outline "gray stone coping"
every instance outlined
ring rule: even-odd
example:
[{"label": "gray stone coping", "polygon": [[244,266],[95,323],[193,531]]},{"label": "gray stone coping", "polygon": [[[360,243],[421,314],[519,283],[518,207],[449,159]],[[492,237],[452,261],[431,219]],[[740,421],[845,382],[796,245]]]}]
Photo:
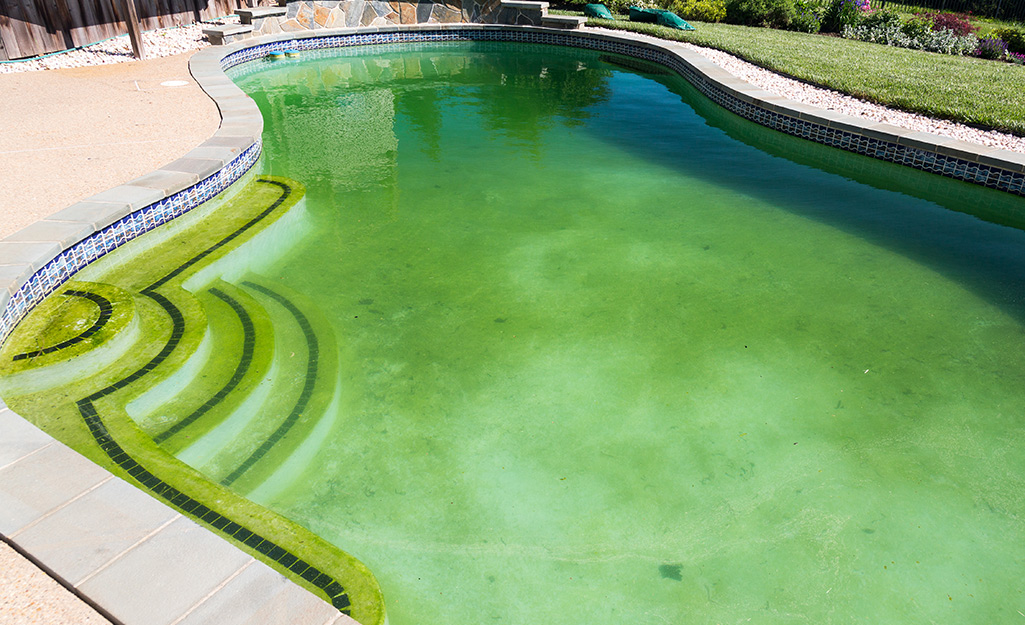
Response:
[{"label": "gray stone coping", "polygon": [[501,0],[500,5],[505,8],[519,9],[524,10],[539,10],[544,11],[549,8],[549,3],[544,1],[518,0]]},{"label": "gray stone coping", "polygon": [[252,26],[248,24],[226,24],[228,25],[213,26],[202,29],[203,35],[218,34],[225,36],[247,33],[253,30]]},{"label": "gray stone coping", "polygon": [[25,421],[0,402],[0,537],[114,623],[127,625],[244,624],[300,623],[314,625],[346,625],[355,621],[214,533],[95,464]]},{"label": "gray stone coping", "polygon": [[588,18],[580,16],[556,15],[547,15],[542,17],[542,25],[552,24],[564,27],[568,26],[570,27],[577,28],[583,26],[586,22]]},{"label": "gray stone coping", "polygon": [[[33,426],[0,403],[0,536],[117,624],[133,625],[219,623],[287,623],[324,625],[354,622],[329,605],[200,525],[96,465]],[[207,49],[195,54],[189,66],[195,78],[221,109],[222,123],[215,135],[178,160],[137,179],[77,203],[0,242],[0,311],[7,307],[13,294],[63,251],[135,211],[188,188],[226,167],[227,163],[259,142],[264,123],[256,106],[221,70],[221,61],[231,53],[268,43],[357,33],[501,29],[543,33],[557,30],[526,26],[463,24],[419,24],[280,34]],[[834,129],[1020,173],[1025,172],[1025,155],[851,117],[794,102],[768,93],[734,77],[705,58],[677,44],[627,32],[590,30],[570,33],[559,29],[564,36],[628,43],[673,54],[695,72],[689,80],[713,84],[730,96],[759,108]]]},{"label": "gray stone coping", "polygon": [[235,14],[239,15],[243,22],[241,23],[251,23],[251,20],[275,16],[282,16],[287,14],[287,8],[283,7],[256,7],[252,8],[241,8],[235,11]]}]

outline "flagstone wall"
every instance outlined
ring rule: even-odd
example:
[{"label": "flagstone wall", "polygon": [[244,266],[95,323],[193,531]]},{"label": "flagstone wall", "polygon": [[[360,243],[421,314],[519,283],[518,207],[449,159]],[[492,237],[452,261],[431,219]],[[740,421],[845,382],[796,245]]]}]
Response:
[{"label": "flagstone wall", "polygon": [[401,24],[446,23],[495,23],[501,20],[510,23],[538,23],[540,11],[524,11],[525,14],[539,13],[529,19],[517,19],[519,15],[509,15],[510,11],[518,13],[522,11],[500,7],[500,0],[447,0],[414,2],[395,0],[300,0],[288,2],[286,16],[255,20],[253,35],[261,35],[322,29]]}]

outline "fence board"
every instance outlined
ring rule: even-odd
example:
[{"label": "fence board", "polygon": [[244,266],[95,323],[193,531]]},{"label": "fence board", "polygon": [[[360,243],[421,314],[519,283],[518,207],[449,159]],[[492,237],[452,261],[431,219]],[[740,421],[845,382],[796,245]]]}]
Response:
[{"label": "fence board", "polygon": [[31,0],[3,0],[4,4],[1,9],[10,17],[11,37],[3,36],[6,50],[10,58],[20,58],[26,56],[32,56],[65,49],[64,36],[47,30],[47,21]]},{"label": "fence board", "polygon": [[[125,33],[124,18],[111,0],[0,0],[0,60],[17,59],[86,45]],[[237,9],[237,0],[134,0],[142,28],[146,30],[189,24],[199,20],[216,19],[232,13]]]}]

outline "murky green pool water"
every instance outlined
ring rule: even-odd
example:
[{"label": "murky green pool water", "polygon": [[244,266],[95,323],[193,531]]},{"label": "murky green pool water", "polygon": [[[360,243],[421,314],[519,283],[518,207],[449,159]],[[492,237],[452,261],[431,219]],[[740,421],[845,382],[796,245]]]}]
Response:
[{"label": "murky green pool water", "polygon": [[772,135],[721,113],[707,121],[692,109],[699,97],[680,78],[638,75],[585,52],[539,47],[462,44],[398,53],[386,48],[271,69],[240,81],[266,115],[266,169],[307,183],[315,233],[276,271],[333,313],[342,350],[340,419],[307,470],[309,486],[263,500],[362,558],[382,581],[391,623],[645,623],[1008,622],[1025,603],[1022,593],[1025,393],[1025,236],[904,193],[875,189],[855,179],[861,169],[970,195],[959,210],[1007,199],[843,154],[829,170],[787,159],[791,152],[826,151],[792,139],[771,155],[729,134]]},{"label": "murky green pool water", "polygon": [[[594,53],[542,46],[460,43],[447,45],[374,47],[275,63],[237,78],[266,116],[264,173],[296,179],[307,186],[301,239],[278,245],[272,261],[257,247],[253,274],[297,293],[331,324],[333,343],[321,339],[320,375],[338,383],[284,469],[235,486],[251,498],[300,522],[365,562],[382,584],[391,625],[722,623],[1017,623],[1025,606],[1020,574],[1025,566],[1025,231],[1025,201],[825,148],[767,131],[722,112],[675,76],[636,73]],[[176,454],[220,480],[237,464],[256,419],[175,443]],[[282,336],[302,337],[301,328],[280,310],[270,315]],[[276,350],[281,367],[307,347]]]}]

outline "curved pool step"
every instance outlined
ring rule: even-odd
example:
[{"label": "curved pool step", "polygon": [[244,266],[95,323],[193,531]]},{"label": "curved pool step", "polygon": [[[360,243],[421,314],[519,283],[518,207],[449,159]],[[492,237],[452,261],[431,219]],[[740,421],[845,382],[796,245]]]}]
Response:
[{"label": "curved pool step", "polygon": [[[263,386],[268,399],[257,409],[247,414],[237,413],[195,445],[215,452],[196,468],[240,493],[248,493],[271,477],[302,445],[323,419],[332,417],[331,411],[325,410],[333,403],[336,384],[337,353],[330,325],[313,303],[279,283],[251,278],[241,284],[264,304],[275,327],[276,354],[272,368],[275,377]],[[179,456],[183,461],[195,460],[186,453]]]},{"label": "curved pool step", "polygon": [[148,406],[149,416],[133,416],[155,441],[173,454],[187,447],[230,415],[257,386],[269,370],[274,343],[272,326],[262,306],[245,292],[227,283],[218,283],[197,296],[206,311],[210,331],[209,350],[188,386],[179,386],[177,394],[161,404]]},{"label": "curved pool step", "polygon": [[16,395],[41,391],[73,383],[81,377],[81,370],[100,371],[113,365],[127,353],[141,337],[135,303],[130,293],[114,285],[70,280],[61,292],[41,305],[41,318],[57,320],[43,328],[27,322],[15,332],[0,354],[0,391]]}]

